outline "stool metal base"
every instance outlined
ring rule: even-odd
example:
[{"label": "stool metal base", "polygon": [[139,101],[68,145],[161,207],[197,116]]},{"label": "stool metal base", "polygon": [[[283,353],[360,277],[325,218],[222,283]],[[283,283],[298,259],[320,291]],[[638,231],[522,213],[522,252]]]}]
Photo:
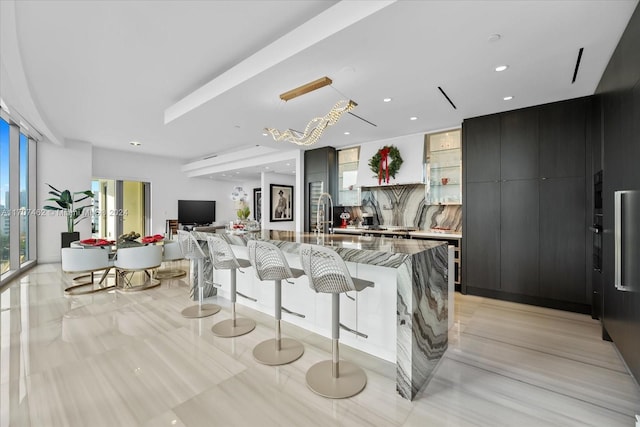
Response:
[{"label": "stool metal base", "polygon": [[236,318],[235,325],[234,327],[233,323],[233,319],[228,319],[220,322],[214,325],[211,329],[213,334],[219,337],[227,338],[240,336],[248,333],[255,329],[256,323],[254,320],[246,318]]},{"label": "stool metal base", "polygon": [[290,363],[300,358],[304,352],[304,346],[299,342],[295,340],[287,338],[281,338],[281,348],[278,352],[276,348],[276,339],[270,339],[262,342],[255,347],[253,351],[253,355],[256,361],[263,364],[275,366]]},{"label": "stool metal base", "polygon": [[314,392],[324,397],[338,399],[347,398],[355,395],[362,391],[366,385],[367,379],[365,372],[359,366],[347,361],[339,361],[339,378],[333,378],[332,371],[333,364],[332,360],[325,360],[314,365],[306,372],[306,381],[309,388]]},{"label": "stool metal base", "polygon": [[181,313],[183,317],[188,318],[198,318],[207,317],[213,315],[217,313],[221,310],[220,306],[216,304],[203,304],[201,305],[194,305],[183,309]]}]

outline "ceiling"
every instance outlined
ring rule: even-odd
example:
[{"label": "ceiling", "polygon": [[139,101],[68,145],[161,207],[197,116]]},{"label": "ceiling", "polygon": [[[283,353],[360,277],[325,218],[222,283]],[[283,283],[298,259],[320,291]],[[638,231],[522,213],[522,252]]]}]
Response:
[{"label": "ceiling", "polygon": [[[457,127],[466,118],[592,94],[638,0],[620,1],[397,1],[270,67],[255,70],[254,75],[165,125],[164,111],[188,95],[319,14],[336,5],[335,1],[16,1],[15,14],[17,42],[27,83],[41,117],[60,140],[82,140],[100,147],[180,158],[185,163],[262,144],[288,150],[298,147],[263,136],[263,127],[303,129],[311,118],[325,115],[338,100],[347,98],[359,103],[353,112],[377,126],[346,114],[335,126],[328,128],[316,147],[326,145],[341,147],[398,136]],[[331,77],[333,84],[284,103],[279,94],[323,76]],[[579,49],[584,48],[576,81],[571,82]],[[458,108],[454,109],[437,88],[441,87]],[[251,177],[260,167],[235,174]],[[282,173],[294,171],[284,164],[277,166]],[[507,71],[495,72],[496,65],[507,64]],[[140,141],[142,146],[132,147],[129,141]]]}]

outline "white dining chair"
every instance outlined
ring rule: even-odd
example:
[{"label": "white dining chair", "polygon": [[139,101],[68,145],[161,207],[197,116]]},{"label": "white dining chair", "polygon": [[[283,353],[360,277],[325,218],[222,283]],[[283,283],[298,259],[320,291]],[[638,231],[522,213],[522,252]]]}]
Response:
[{"label": "white dining chair", "polygon": [[[159,267],[162,262],[162,246],[150,244],[149,245],[137,247],[118,248],[114,265],[116,269],[117,285],[119,290],[126,291],[138,291],[152,288],[160,285],[160,281],[154,278],[150,271]],[[142,285],[134,285],[133,280],[135,272],[144,272],[146,279]]]},{"label": "white dining chair", "polygon": [[[104,285],[108,272],[114,267],[114,263],[109,256],[110,251],[105,248],[92,248],[70,247],[61,249],[61,263],[63,272],[69,274],[82,274],[72,280],[74,285],[66,288],[64,291],[66,295],[80,295],[103,291],[115,288],[115,285],[108,286]],[[95,283],[94,272],[104,271],[97,287],[94,287]],[[79,281],[84,278],[88,278],[88,281]]]}]

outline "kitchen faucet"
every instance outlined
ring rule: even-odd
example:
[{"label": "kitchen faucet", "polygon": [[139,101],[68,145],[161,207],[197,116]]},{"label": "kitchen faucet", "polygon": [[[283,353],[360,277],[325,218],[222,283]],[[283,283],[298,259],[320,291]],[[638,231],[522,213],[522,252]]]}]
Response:
[{"label": "kitchen faucet", "polygon": [[[328,224],[329,232],[331,234],[333,234],[333,207],[332,196],[328,193],[324,192],[319,196],[317,204],[317,211],[316,232],[324,234],[325,232],[325,224]],[[329,204],[330,210],[330,220],[325,220],[326,203],[324,199],[327,199]]]}]

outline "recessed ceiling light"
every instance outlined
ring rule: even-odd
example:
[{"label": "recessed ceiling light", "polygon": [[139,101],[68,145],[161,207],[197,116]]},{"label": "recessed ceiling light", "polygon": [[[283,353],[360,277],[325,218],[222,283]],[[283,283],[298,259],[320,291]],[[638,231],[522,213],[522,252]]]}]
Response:
[{"label": "recessed ceiling light", "polygon": [[286,163],[286,166],[290,166],[290,163]]},{"label": "recessed ceiling light", "polygon": [[503,100],[508,101],[513,99],[513,96],[505,96],[503,99]]},{"label": "recessed ceiling light", "polygon": [[131,140],[130,145],[135,146],[136,146],[136,147],[141,145],[141,143],[137,141],[132,141]]},{"label": "recessed ceiling light", "polygon": [[493,42],[497,41],[501,39],[501,35],[496,33],[497,34],[493,34],[488,37],[488,41]]},{"label": "recessed ceiling light", "polygon": [[418,117],[414,116],[413,116],[409,118],[411,121],[414,121],[418,119]]},{"label": "recessed ceiling light", "polygon": [[496,73],[497,72],[499,72],[504,71],[510,67],[507,65],[500,65],[495,68]]},{"label": "recessed ceiling light", "polygon": [[265,169],[270,169],[270,167],[269,166],[265,166]]},{"label": "recessed ceiling light", "polygon": [[[262,133],[262,135],[266,137],[267,136],[269,135],[266,133]],[[255,145],[258,146],[260,145]]]},{"label": "recessed ceiling light", "polygon": [[386,102],[391,102],[392,100],[392,98],[385,98],[384,97],[383,102],[388,103]]},{"label": "recessed ceiling light", "polygon": [[348,131],[344,132],[344,135],[350,135],[350,133],[351,132]]},{"label": "recessed ceiling light", "polygon": [[294,174],[297,172],[295,170],[291,172]]}]

